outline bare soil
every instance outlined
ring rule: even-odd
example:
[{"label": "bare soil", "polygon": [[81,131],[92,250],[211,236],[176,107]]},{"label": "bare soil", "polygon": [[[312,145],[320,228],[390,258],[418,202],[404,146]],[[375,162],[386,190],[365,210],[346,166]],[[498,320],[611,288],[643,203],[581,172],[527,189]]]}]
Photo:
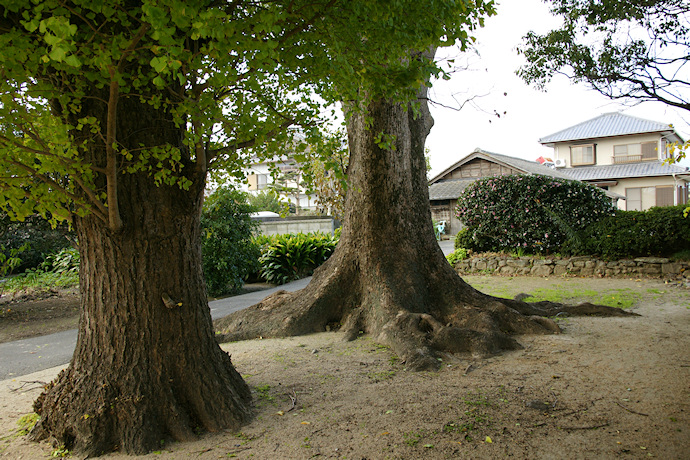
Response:
[{"label": "bare soil", "polygon": [[[409,372],[393,353],[366,335],[347,343],[337,331],[285,339],[265,339],[223,344],[238,369],[253,389],[256,407],[255,419],[238,433],[203,434],[196,442],[166,444],[144,458],[218,458],[307,459],[316,457],[358,459],[472,458],[589,459],[627,458],[689,459],[690,447],[690,291],[652,279],[582,279],[468,276],[468,282],[510,296],[543,288],[574,293],[622,293],[635,300],[631,309],[642,316],[623,318],[560,318],[563,334],[546,336],[519,336],[523,349],[481,360],[468,356],[445,356],[440,372]],[[54,449],[48,443],[31,443],[18,433],[17,419],[29,412],[44,383],[55,377],[59,368],[0,382],[0,458],[47,458]],[[106,458],[124,458],[116,452]]]},{"label": "bare soil", "polygon": [[0,343],[7,342],[54,333],[77,328],[79,317],[79,302],[78,287],[68,289],[54,289],[33,293],[7,294],[0,296]]}]

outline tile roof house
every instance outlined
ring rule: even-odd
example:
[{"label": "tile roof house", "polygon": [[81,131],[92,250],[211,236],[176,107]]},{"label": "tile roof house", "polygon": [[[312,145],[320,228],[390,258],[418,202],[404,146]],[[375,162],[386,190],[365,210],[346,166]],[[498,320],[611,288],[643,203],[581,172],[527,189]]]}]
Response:
[{"label": "tile roof house", "polygon": [[[435,221],[446,221],[446,234],[455,235],[462,228],[462,224],[455,216],[455,208],[459,197],[464,189],[471,183],[481,177],[514,174],[542,175],[572,180],[573,178],[560,170],[535,162],[500,154],[488,152],[477,148],[471,153],[434,177],[429,182],[429,193],[431,205],[432,217]],[[609,194],[613,198],[620,197]]]},{"label": "tile roof house", "polygon": [[619,208],[626,210],[646,210],[653,206],[664,206],[687,203],[690,172],[686,167],[663,164],[663,160],[669,157],[669,145],[674,142],[682,143],[683,139],[677,134],[671,125],[618,113],[607,113],[539,139],[541,144],[554,149],[553,160],[557,170],[575,179],[585,181],[626,197],[618,203]]}]

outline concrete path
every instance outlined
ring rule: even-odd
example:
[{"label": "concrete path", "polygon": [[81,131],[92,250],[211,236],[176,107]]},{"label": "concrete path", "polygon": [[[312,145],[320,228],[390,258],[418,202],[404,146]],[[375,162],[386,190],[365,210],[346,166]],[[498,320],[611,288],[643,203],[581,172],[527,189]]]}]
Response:
[{"label": "concrete path", "polygon": [[[77,329],[38,337],[0,344],[0,380],[13,378],[68,363],[72,357],[77,337]],[[279,290],[294,291],[304,288],[312,278],[310,277],[277,287],[211,301],[209,303],[213,320],[229,315],[227,314],[246,308],[259,302],[269,295]],[[453,240],[448,241],[441,241],[439,244],[445,255],[453,251]]]}]

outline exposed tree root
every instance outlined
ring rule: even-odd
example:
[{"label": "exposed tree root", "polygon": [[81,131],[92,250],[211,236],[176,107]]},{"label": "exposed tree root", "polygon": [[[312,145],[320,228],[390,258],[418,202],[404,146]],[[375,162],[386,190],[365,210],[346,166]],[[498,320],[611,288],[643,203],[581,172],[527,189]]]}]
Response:
[{"label": "exposed tree root", "polygon": [[343,256],[335,258],[319,269],[308,287],[301,291],[291,293],[279,291],[258,304],[215,322],[219,340],[228,341],[251,339],[259,337],[280,337],[300,335],[334,329],[338,326],[348,340],[353,340],[365,332],[381,343],[388,345],[406,362],[408,368],[418,370],[437,369],[441,353],[465,353],[477,357],[485,357],[508,350],[520,349],[521,345],[513,336],[521,334],[551,334],[561,332],[552,316],[636,316],[621,309],[587,303],[573,306],[550,302],[527,303],[522,301],[492,297],[474,290],[455,274],[449,275],[450,266],[438,268],[441,276],[428,275],[427,280],[442,278],[444,282],[437,285],[426,284],[423,290],[430,302],[417,303],[409,296],[402,297],[373,288],[355,272],[333,274],[335,265],[343,263]]}]

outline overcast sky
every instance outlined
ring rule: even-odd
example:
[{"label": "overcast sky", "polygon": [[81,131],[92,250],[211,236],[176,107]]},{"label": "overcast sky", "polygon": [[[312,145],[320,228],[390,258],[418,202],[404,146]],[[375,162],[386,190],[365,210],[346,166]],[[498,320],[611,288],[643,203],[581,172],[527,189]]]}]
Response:
[{"label": "overcast sky", "polygon": [[[492,152],[533,160],[541,156],[551,156],[552,150],[539,144],[538,139],[604,113],[620,111],[627,114],[651,120],[673,124],[679,134],[686,140],[690,137],[690,115],[686,111],[670,108],[662,104],[649,102],[633,106],[627,106],[610,100],[582,85],[574,85],[565,77],[554,78],[545,93],[529,87],[514,74],[524,61],[514,50],[529,29],[542,34],[559,26],[559,20],[550,15],[547,5],[540,0],[502,0],[497,9],[497,15],[487,19],[485,27],[475,33],[480,56],[472,58],[472,70],[456,72],[450,81],[435,81],[429,97],[444,105],[454,106],[474,95],[487,95],[473,100],[480,110],[469,104],[459,111],[432,105],[431,110],[435,123],[427,140],[432,166],[430,178],[478,148]],[[501,115],[500,119],[493,114],[494,110]],[[459,54],[454,49],[450,54]]]}]

